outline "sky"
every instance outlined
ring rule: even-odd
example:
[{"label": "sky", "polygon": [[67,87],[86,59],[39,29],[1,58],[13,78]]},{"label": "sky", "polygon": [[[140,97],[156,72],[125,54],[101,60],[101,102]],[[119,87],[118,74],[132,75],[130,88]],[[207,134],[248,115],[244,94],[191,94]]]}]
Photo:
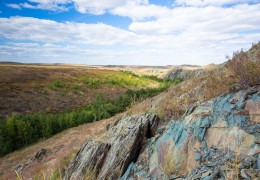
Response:
[{"label": "sky", "polygon": [[1,0],[0,5],[0,61],[10,61],[28,63],[57,63],[103,65],[178,65],[183,64],[204,65],[213,63],[218,64],[226,61],[226,55],[232,56],[233,52],[242,49],[249,49],[252,43],[257,43],[260,39],[260,0]]}]

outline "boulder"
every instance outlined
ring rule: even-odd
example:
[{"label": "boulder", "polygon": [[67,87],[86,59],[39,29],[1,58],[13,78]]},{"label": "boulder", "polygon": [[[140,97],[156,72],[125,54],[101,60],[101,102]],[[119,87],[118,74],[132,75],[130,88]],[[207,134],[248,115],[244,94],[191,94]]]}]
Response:
[{"label": "boulder", "polygon": [[42,148],[30,159],[33,161],[41,159],[45,154],[46,156],[47,150],[43,148]]},{"label": "boulder", "polygon": [[131,117],[127,116],[115,122],[115,124],[110,126],[108,131],[100,137],[95,138],[88,141],[80,150],[75,157],[71,162],[68,168],[65,173],[64,179],[83,179],[90,174],[93,178],[93,173],[96,179],[117,179],[124,174],[127,169],[131,163],[137,160],[143,145],[147,138],[154,136],[157,130],[159,120],[158,116],[151,114],[145,114]]}]

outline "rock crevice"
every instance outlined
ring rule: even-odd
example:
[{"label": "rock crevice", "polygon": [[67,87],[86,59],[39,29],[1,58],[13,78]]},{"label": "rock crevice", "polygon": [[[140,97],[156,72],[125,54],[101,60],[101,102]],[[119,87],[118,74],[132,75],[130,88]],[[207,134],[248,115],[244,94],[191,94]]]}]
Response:
[{"label": "rock crevice", "polygon": [[143,145],[147,138],[154,136],[157,129],[159,118],[152,114],[144,114],[144,115],[129,117],[125,117],[116,122],[115,125],[111,125],[106,133],[102,137],[98,137],[94,139],[88,141],[81,149],[76,156],[71,162],[65,174],[64,179],[83,179],[89,171],[94,172],[97,179],[117,179],[124,174],[127,169],[132,162],[136,162],[138,158]]}]

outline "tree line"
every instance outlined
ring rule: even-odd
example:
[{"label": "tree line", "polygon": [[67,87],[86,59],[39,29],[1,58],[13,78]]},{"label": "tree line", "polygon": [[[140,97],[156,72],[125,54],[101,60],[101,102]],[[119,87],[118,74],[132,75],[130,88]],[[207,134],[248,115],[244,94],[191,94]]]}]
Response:
[{"label": "tree line", "polygon": [[14,114],[10,117],[3,121],[0,125],[0,156],[4,155],[38,141],[38,140],[50,137],[66,129],[80,125],[86,123],[94,122],[102,119],[111,117],[118,113],[125,111],[133,102],[148,98],[158,94],[166,89],[171,85],[181,82],[181,80],[172,80],[164,83],[158,88],[153,88],[137,90],[128,90],[124,95],[120,96],[114,100],[105,97],[101,94],[98,95],[95,100],[90,103],[84,107],[73,111],[54,114],[49,114],[39,113],[20,115]]}]

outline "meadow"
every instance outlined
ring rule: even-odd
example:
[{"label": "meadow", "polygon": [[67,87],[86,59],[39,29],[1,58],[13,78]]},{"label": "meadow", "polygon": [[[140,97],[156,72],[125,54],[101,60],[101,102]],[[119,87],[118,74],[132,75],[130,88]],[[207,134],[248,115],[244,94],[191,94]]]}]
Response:
[{"label": "meadow", "polygon": [[[163,79],[165,80],[160,79],[155,76],[145,75],[138,75],[131,72],[123,71],[105,71],[86,70],[85,72],[72,77],[57,77],[40,81],[45,84],[42,87],[41,83],[35,83],[33,78],[26,84],[30,84],[32,89],[41,92],[39,99],[49,99],[49,105],[55,104],[55,98],[67,99],[68,101],[79,98],[83,98],[84,92],[91,92],[87,94],[91,99],[83,105],[69,109],[65,107],[60,111],[45,111],[39,108],[34,110],[33,112],[19,113],[14,112],[10,115],[3,119],[0,125],[0,142],[1,146],[0,151],[0,157],[11,152],[36,142],[41,139],[48,138],[66,129],[78,126],[85,123],[89,123],[114,116],[115,115],[126,110],[134,103],[156,95],[173,85],[180,83],[180,79],[175,80]],[[114,97],[108,92],[112,89],[119,90],[114,92]],[[53,99],[47,96],[53,96],[54,93],[57,96]]]}]

